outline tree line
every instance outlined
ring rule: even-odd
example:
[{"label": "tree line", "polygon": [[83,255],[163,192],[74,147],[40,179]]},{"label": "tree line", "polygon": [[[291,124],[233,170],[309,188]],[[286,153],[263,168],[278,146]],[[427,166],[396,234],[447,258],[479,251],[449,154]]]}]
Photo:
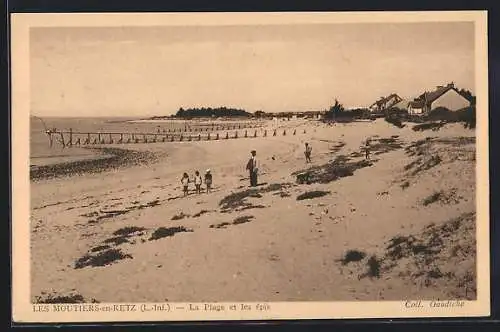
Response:
[{"label": "tree line", "polygon": [[181,107],[176,113],[175,117],[183,118],[202,117],[236,117],[234,116],[242,117],[240,116],[246,117],[250,117],[252,114],[242,109],[224,107],[210,108],[212,107],[191,108],[185,109]]}]

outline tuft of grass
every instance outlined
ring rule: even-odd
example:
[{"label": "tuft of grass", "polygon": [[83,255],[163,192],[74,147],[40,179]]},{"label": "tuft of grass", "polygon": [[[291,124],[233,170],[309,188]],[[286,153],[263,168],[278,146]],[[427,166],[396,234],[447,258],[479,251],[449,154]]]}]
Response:
[{"label": "tuft of grass", "polygon": [[155,232],[150,236],[149,241],[157,240],[165,237],[169,237],[175,235],[176,233],[183,232],[191,232],[193,231],[182,226],[178,226],[180,227],[171,227],[169,228],[161,227],[155,230]]},{"label": "tuft of grass", "polygon": [[223,223],[212,225],[210,225],[209,228],[226,228],[224,227],[230,225],[230,223],[228,222],[221,222]]},{"label": "tuft of grass", "polygon": [[355,262],[360,261],[366,256],[366,253],[363,252],[358,250],[348,250],[345,254],[343,258],[341,259],[342,265],[346,265],[351,262]]},{"label": "tuft of grass", "polygon": [[381,264],[380,262],[375,255],[373,255],[368,259],[367,263],[368,267],[367,276],[379,278],[380,276]]},{"label": "tuft of grass", "polygon": [[211,212],[208,210],[201,210],[201,211],[197,213],[192,216],[194,218],[200,217],[202,215]]},{"label": "tuft of grass", "polygon": [[219,202],[219,206],[224,210],[230,210],[235,209],[239,207],[243,207],[249,204],[245,200],[250,197],[262,197],[261,194],[264,193],[276,191],[280,191],[289,187],[291,185],[287,183],[274,183],[267,186],[263,188],[255,188],[247,189],[243,191],[232,193],[224,198]]},{"label": "tuft of grass", "polygon": [[400,185],[400,186],[403,190],[408,188],[410,185],[409,181],[405,181],[405,182]]},{"label": "tuft of grass", "polygon": [[387,122],[399,128],[402,128],[406,126],[402,123],[402,122],[400,118],[396,115],[389,115],[384,118],[386,122]]},{"label": "tuft of grass", "polygon": [[414,242],[415,240],[416,239],[412,236],[399,236],[399,235],[394,237],[389,240],[389,244],[386,249],[390,249],[395,247],[403,243],[408,243],[410,244]]},{"label": "tuft of grass", "polygon": [[412,127],[412,130],[415,131],[420,131],[431,130],[436,131],[442,128],[446,123],[447,122],[427,122],[425,123],[419,124]]},{"label": "tuft of grass", "polygon": [[116,261],[128,258],[132,258],[132,256],[128,254],[123,254],[121,250],[117,249],[108,249],[108,250],[101,252],[94,256],[88,254],[78,259],[75,263],[75,269],[80,269],[89,266],[95,267],[100,266],[104,266],[109,265]]},{"label": "tuft of grass", "polygon": [[367,167],[372,165],[372,163],[366,160],[354,162],[349,161],[349,158],[342,156],[338,156],[336,159],[324,165],[318,166],[314,166],[306,170],[295,172],[291,174],[296,176],[296,181],[298,184],[327,183],[338,180],[343,177],[352,176],[357,169]]},{"label": "tuft of grass", "polygon": [[107,239],[102,242],[107,243],[112,243],[116,245],[117,245],[129,242],[127,238],[122,236],[117,236],[115,237],[114,237]]},{"label": "tuft of grass", "polygon": [[236,225],[245,223],[250,222],[253,218],[254,220],[254,216],[248,215],[246,216],[241,216],[234,219],[232,223],[227,222],[223,222],[219,224],[214,224],[209,226],[209,228],[226,228],[226,226],[232,225]]},{"label": "tuft of grass", "polygon": [[[409,171],[410,169],[414,168],[413,172],[411,172],[412,177],[413,176],[419,174],[420,172],[428,170],[436,166],[442,162],[442,158],[438,155],[434,155],[426,158],[419,158],[405,166],[405,170]],[[421,154],[422,152],[423,151],[419,152]]]},{"label": "tuft of grass", "polygon": [[37,296],[36,295],[34,303],[41,304],[61,304],[82,303],[99,303],[96,299],[92,299],[89,301],[85,299],[82,295],[77,293],[72,293],[74,294],[62,295],[52,294]]},{"label": "tuft of grass", "polygon": [[254,216],[241,216],[234,219],[233,224],[235,225],[250,222],[253,218],[254,220]]},{"label": "tuft of grass", "polygon": [[136,209],[142,209],[150,207],[152,207],[156,206],[160,204],[160,201],[157,199],[152,201],[145,203],[147,204],[141,204],[136,207]]},{"label": "tuft of grass", "polygon": [[438,201],[442,198],[443,198],[444,193],[441,191],[437,192],[435,192],[429,196],[424,199],[422,203],[425,206],[427,206]]},{"label": "tuft of grass", "polygon": [[170,219],[173,220],[180,220],[184,218],[189,217],[189,215],[187,214],[183,214],[185,213],[181,212],[177,215],[175,215]]},{"label": "tuft of grass", "polygon": [[113,233],[113,235],[120,236],[127,236],[136,232],[144,231],[146,229],[142,227],[131,226],[127,226],[129,227],[126,227],[119,229]]},{"label": "tuft of grass", "polygon": [[440,270],[437,267],[427,272],[427,276],[428,278],[432,278],[436,279],[441,278],[444,276]]},{"label": "tuft of grass", "polygon": [[326,195],[330,194],[330,191],[309,191],[304,193],[303,193],[296,197],[298,198],[295,199],[299,200],[312,199],[325,196]]},{"label": "tuft of grass", "polygon": [[101,251],[107,249],[108,249],[111,247],[107,245],[101,245],[96,247],[95,247],[91,249],[90,248],[90,252],[96,252]]}]

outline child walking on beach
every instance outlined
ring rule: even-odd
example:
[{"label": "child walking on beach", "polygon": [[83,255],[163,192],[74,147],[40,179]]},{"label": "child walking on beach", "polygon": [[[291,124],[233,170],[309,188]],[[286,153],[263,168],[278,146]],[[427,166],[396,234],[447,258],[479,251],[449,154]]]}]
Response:
[{"label": "child walking on beach", "polygon": [[201,193],[202,177],[200,175],[199,171],[196,171],[195,173],[194,184],[195,182],[196,193],[199,194]]},{"label": "child walking on beach", "polygon": [[181,177],[181,182],[183,186],[183,190],[184,196],[187,196],[188,194],[188,188],[190,180],[188,174],[186,173],[184,173],[182,179]]},{"label": "child walking on beach", "polygon": [[207,193],[209,193],[211,191],[212,179],[212,175],[210,169],[207,169],[205,175],[205,181]]}]

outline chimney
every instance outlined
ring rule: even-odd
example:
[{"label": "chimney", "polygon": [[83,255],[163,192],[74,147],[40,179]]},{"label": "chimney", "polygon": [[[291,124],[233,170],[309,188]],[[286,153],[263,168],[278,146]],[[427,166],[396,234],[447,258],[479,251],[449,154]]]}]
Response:
[{"label": "chimney", "polygon": [[450,88],[454,88],[454,82],[452,82],[448,84],[449,89]]}]

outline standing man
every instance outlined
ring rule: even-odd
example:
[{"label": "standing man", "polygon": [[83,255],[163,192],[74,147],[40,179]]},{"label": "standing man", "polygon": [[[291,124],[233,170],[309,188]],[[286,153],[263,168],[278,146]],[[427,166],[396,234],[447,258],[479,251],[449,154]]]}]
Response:
[{"label": "standing man", "polygon": [[253,150],[251,152],[251,156],[247,164],[246,168],[249,172],[250,182],[250,186],[254,187],[257,186],[257,182],[258,170],[259,167],[258,162],[256,156],[256,152],[257,151]]},{"label": "standing man", "polygon": [[370,160],[370,140],[371,139],[367,138],[365,144],[365,160]]},{"label": "standing man", "polygon": [[311,156],[312,148],[306,141],[305,146],[305,151],[306,163],[312,162],[311,161]]}]

